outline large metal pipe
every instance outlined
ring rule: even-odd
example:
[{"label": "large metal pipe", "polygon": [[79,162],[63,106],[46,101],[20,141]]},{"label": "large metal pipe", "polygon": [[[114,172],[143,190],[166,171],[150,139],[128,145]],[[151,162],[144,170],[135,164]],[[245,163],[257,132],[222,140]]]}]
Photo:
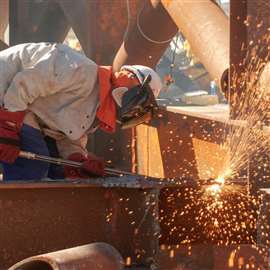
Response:
[{"label": "large metal pipe", "polygon": [[224,73],[229,67],[229,19],[219,7],[210,0],[202,0],[198,1],[190,0],[161,0],[163,5],[180,30],[190,43],[194,53],[201,61],[212,78],[218,82],[221,87],[223,83]]},{"label": "large metal pipe", "polygon": [[54,252],[36,256],[24,260],[16,264],[9,268],[9,270],[74,270],[72,269],[81,270],[101,270],[119,270],[123,269],[124,265],[123,260],[119,252],[115,248],[108,244],[104,243],[93,243],[91,244],[85,245],[77,247]]},{"label": "large metal pipe", "polygon": [[[60,0],[55,0],[59,3],[65,14],[67,19],[75,33],[83,49],[85,54],[99,64],[106,65],[111,65],[115,55],[122,42],[127,22],[127,18],[126,1],[113,0],[107,1],[100,1],[78,0],[74,1]],[[137,7],[137,1],[132,1],[130,7],[133,14]]]},{"label": "large metal pipe", "polygon": [[65,39],[70,27],[63,11],[58,3],[54,1],[40,1],[18,0],[10,1],[9,14],[10,45],[15,45],[19,43],[32,42],[63,42]]},{"label": "large metal pipe", "polygon": [[[143,1],[135,17],[131,18],[130,15],[129,22],[130,26],[127,31],[125,39],[115,57],[113,63],[113,68],[115,71],[119,70],[122,65],[127,64],[140,64],[154,67],[169,44],[171,40],[177,32],[177,27],[159,1],[155,1]],[[131,4],[131,0],[126,2]]]}]

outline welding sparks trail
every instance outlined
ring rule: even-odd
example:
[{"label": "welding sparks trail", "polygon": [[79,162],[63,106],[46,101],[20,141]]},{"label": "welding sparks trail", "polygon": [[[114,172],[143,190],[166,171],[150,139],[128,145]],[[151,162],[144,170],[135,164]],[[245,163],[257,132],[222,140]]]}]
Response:
[{"label": "welding sparks trail", "polygon": [[[234,95],[230,95],[230,103],[232,107],[237,108],[234,123],[229,122],[228,125],[229,131],[226,135],[225,143],[220,147],[228,153],[230,153],[223,161],[224,165],[219,177],[226,179],[238,176],[241,171],[247,169],[250,158],[259,153],[263,154],[269,152],[270,138],[263,130],[263,126],[269,116],[270,91],[269,82],[269,78],[265,78],[264,74],[269,77],[269,66],[265,66],[264,59],[260,59],[257,55],[256,48],[253,48],[247,58],[251,60],[245,72],[240,77],[236,74],[232,75],[231,87],[235,91]],[[236,90],[239,86],[243,87],[242,92]],[[269,52],[265,58],[265,59],[269,59]],[[267,38],[267,43],[269,43],[269,38]],[[256,161],[260,164],[260,159]]]},{"label": "welding sparks trail", "polygon": [[[270,138],[264,133],[262,128],[267,120],[269,108],[270,98],[269,77],[264,82],[263,74],[265,70],[270,68],[265,65],[264,59],[260,59],[255,48],[250,50],[250,53],[244,61],[250,60],[246,70],[240,77],[236,74],[232,75],[231,87],[237,94],[230,96],[230,103],[232,107],[237,108],[235,120],[228,123],[228,131],[225,142],[220,148],[228,154],[223,161],[223,166],[218,177],[215,180],[216,183],[206,188],[199,203],[204,206],[200,208],[198,222],[201,224],[205,234],[208,238],[219,244],[228,244],[240,242],[255,243],[254,234],[256,230],[256,223],[257,211],[259,204],[259,198],[251,196],[244,191],[231,185],[226,185],[231,179],[245,175],[249,181],[248,168],[249,161],[256,156],[256,164],[264,163],[262,160],[264,155],[269,153]],[[239,84],[242,92],[237,91]],[[268,53],[265,59],[270,58]],[[269,166],[269,164],[263,164],[263,166]],[[266,39],[269,44],[269,38]]]},{"label": "welding sparks trail", "polygon": [[[175,209],[178,203],[182,205],[178,212],[176,209],[173,213],[161,213],[161,222],[168,219],[168,222],[163,224],[164,228],[169,230],[168,235],[178,237],[181,243],[204,242],[210,242],[222,245],[250,243],[256,243],[256,223],[260,202],[260,198],[249,194],[245,186],[231,185],[234,179],[239,179],[249,180],[248,168],[250,161],[255,159],[256,164],[268,168],[269,164],[264,161],[265,155],[269,155],[270,137],[264,132],[263,127],[267,122],[267,117],[269,117],[270,91],[270,79],[264,77],[264,72],[269,77],[270,71],[270,66],[265,66],[265,62],[269,57],[269,53],[262,59],[256,56],[261,54],[256,51],[257,47],[248,49],[248,54],[242,65],[247,67],[245,71],[240,75],[235,73],[232,77],[231,84],[232,93],[228,95],[231,107],[235,109],[235,113],[232,120],[227,123],[227,132],[224,136],[224,143],[220,147],[221,153],[229,153],[222,158],[218,159],[222,166],[218,175],[214,180],[214,184],[206,186],[202,186],[200,190],[192,189],[186,189],[176,194],[167,194],[167,201],[168,205]],[[264,42],[269,43],[269,37],[266,37]],[[191,219],[195,217],[195,221]]]},{"label": "welding sparks trail", "polygon": [[246,243],[256,243],[256,233],[255,235],[256,227],[257,210],[259,203],[256,197],[248,196],[243,188],[236,188],[235,186],[221,185],[216,184],[210,187],[206,187],[201,199],[198,220],[198,222],[202,227],[203,232],[209,240],[215,243],[229,245],[227,244]]}]

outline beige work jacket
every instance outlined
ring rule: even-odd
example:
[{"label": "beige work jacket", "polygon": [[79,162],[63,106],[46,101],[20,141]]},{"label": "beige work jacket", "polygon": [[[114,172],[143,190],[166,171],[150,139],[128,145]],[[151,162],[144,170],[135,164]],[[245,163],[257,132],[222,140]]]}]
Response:
[{"label": "beige work jacket", "polygon": [[[0,104],[10,111],[15,111],[28,110],[29,112],[24,122],[35,127],[39,127],[48,134],[54,134],[56,139],[67,148],[72,148],[73,143],[84,151],[85,151],[87,133],[91,130],[91,126],[94,121],[99,102],[98,80],[97,79],[98,68],[96,64],[85,56],[78,52],[63,44],[33,43],[16,45],[0,52]],[[66,156],[74,150],[68,151],[64,150],[62,156]]]}]

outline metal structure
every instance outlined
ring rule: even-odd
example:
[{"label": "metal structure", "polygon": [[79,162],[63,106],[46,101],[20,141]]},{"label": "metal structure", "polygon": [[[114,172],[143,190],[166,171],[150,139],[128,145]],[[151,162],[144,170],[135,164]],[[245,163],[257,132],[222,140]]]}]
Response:
[{"label": "metal structure", "polygon": [[[254,1],[250,0],[231,0],[231,14],[230,33],[231,37],[230,44],[230,60],[231,76],[230,80],[233,82],[230,87],[231,97],[230,101],[231,117],[234,119],[238,117],[240,112],[248,121],[250,112],[254,112],[252,101],[245,100],[248,105],[244,114],[240,98],[252,96],[249,91],[255,91],[255,88],[251,89],[247,87],[247,83],[251,81],[250,76],[254,76],[256,71],[259,77],[254,81],[259,81],[263,89],[267,90],[267,84],[270,75],[268,66],[269,64],[269,24],[270,26],[269,18],[270,14],[269,3],[263,0]],[[249,170],[249,174],[251,181],[251,188],[253,192],[257,192],[259,188],[267,187],[270,179],[270,167],[263,164],[270,164],[269,154],[260,152],[260,146],[258,146],[259,157],[256,155],[250,159]],[[264,119],[260,119],[262,123],[269,126],[269,117],[264,117]],[[267,113],[259,111],[255,112],[262,115],[267,115]],[[269,106],[267,111],[270,112]],[[238,78],[236,81],[234,77]]]},{"label": "metal structure", "polygon": [[152,263],[158,250],[158,240],[160,232],[158,217],[158,202],[159,190],[164,184],[138,177],[127,176],[122,178],[117,177],[94,179],[87,181],[58,181],[35,183],[1,183],[0,188],[0,259],[1,257],[0,268],[8,267],[25,258],[45,253],[95,242],[104,242],[112,245],[118,250],[125,260],[129,260],[133,264],[142,264],[147,265]]},{"label": "metal structure", "polygon": [[[212,178],[219,170],[219,164],[214,156],[204,154],[217,151],[227,131],[226,121],[190,114],[172,107],[161,107],[158,116],[150,123],[128,131],[120,131],[113,136],[97,133],[89,146],[119,169],[137,172],[149,176],[175,178],[181,176],[184,180],[182,184],[153,182],[150,178],[135,176],[91,180],[82,182],[7,183],[0,184],[0,268],[9,267],[13,264],[27,257],[42,253],[55,251],[97,241],[107,242],[117,248],[127,263],[149,265],[156,260],[160,245],[172,245],[189,240],[193,243],[200,241],[212,242],[202,232],[201,224],[196,224],[198,208],[194,207],[189,213],[182,215],[180,210],[185,209],[195,197],[187,197],[188,191],[194,193],[198,188],[193,181],[191,186],[187,179]],[[263,0],[231,0],[230,29],[228,19],[211,0],[193,1],[177,0],[145,1],[141,0],[131,1],[96,1],[80,0],[74,5],[71,0],[32,1],[26,0],[9,0],[10,44],[14,45],[21,42],[42,41],[62,42],[71,26],[77,36],[86,54],[99,64],[113,64],[115,71],[123,64],[145,64],[153,67],[159,59],[171,38],[180,27],[212,77],[222,85],[225,71],[229,67],[240,77],[246,70],[251,51],[249,44],[253,42],[253,47],[263,48],[268,41],[267,36],[270,16],[268,2]],[[238,113],[240,93],[246,90],[240,80],[231,85],[231,118],[235,119]],[[260,187],[269,179],[269,167],[259,166],[257,160],[250,160],[250,179],[258,180],[262,179]],[[267,85],[269,70],[267,65],[262,74],[261,80]],[[267,51],[262,49],[257,56],[269,63]],[[210,248],[206,253],[212,260],[207,267],[213,267],[214,251]],[[259,231],[262,245],[269,245],[264,234]],[[204,173],[209,163],[213,168],[213,175]],[[269,209],[267,201],[261,211],[262,217]],[[269,156],[265,156],[262,162],[269,165]],[[7,12],[0,19],[6,25]],[[174,228],[186,228],[185,232]],[[240,240],[238,244],[249,243]],[[252,229],[250,235],[257,234]],[[39,238],[28,237],[34,234]],[[264,226],[265,218],[261,218]],[[193,231],[188,230],[193,225]],[[183,12],[184,16],[179,16]]]},{"label": "metal structure", "polygon": [[50,253],[36,256],[26,259],[16,264],[9,268],[9,270],[37,270],[44,269],[59,270],[76,269],[85,270],[89,269],[94,270],[119,270],[123,269],[124,265],[123,259],[120,254],[116,249],[109,245],[105,243],[95,243],[86,245]]},{"label": "metal structure", "polygon": [[[10,17],[10,45],[27,42],[63,42],[71,27],[74,31],[86,55],[91,58],[99,64],[110,65],[116,52],[121,44],[126,29],[127,19],[126,2],[116,0],[108,1],[94,1],[82,0],[76,1],[76,5],[70,0],[36,1],[20,0],[11,0],[9,9]],[[141,0],[130,2],[131,16],[136,10]]]}]

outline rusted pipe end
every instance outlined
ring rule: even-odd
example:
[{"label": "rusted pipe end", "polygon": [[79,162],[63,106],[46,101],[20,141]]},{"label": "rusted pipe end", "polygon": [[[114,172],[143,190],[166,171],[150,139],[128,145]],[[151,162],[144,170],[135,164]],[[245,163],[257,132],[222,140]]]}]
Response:
[{"label": "rusted pipe end", "polygon": [[119,270],[123,269],[124,265],[123,259],[119,252],[115,248],[108,244],[104,243],[92,243],[92,244],[81,246],[36,256],[28,258],[16,264],[9,268],[9,270],[67,270],[71,269],[82,270],[89,270],[87,269],[96,270]]}]

